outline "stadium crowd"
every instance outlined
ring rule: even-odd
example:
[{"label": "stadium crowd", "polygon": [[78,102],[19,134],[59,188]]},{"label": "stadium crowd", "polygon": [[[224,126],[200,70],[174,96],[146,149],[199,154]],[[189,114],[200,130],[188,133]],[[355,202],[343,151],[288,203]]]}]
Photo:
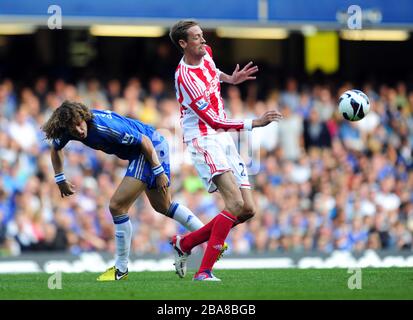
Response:
[{"label": "stadium crowd", "polygon": [[[252,82],[244,98],[238,87],[226,86],[224,92],[226,110],[230,118],[251,118],[275,107],[283,113],[284,119],[267,127],[254,129],[250,138],[254,159],[249,169],[257,210],[254,218],[232,230],[228,239],[231,252],[242,254],[253,252],[299,252],[345,250],[359,252],[366,249],[413,250],[413,94],[402,81],[394,86],[365,84],[362,89],[370,98],[371,112],[360,122],[347,122],[337,112],[337,97],[344,91],[351,88],[351,84],[343,84],[337,88],[327,85],[317,84],[305,86],[290,77],[284,86],[270,88],[263,99],[258,99]],[[171,149],[172,189],[174,199],[186,205],[206,223],[223,208],[219,194],[206,193],[184,149],[179,122],[179,106],[175,98],[172,85],[154,76],[145,87],[139,78],[131,78],[123,84],[118,78],[105,82],[92,78],[74,83],[40,77],[30,86],[17,88],[11,79],[3,79],[0,83],[0,256],[13,255],[31,251],[68,251],[75,254],[87,251],[114,251],[114,227],[108,207],[109,200],[125,173],[127,162],[91,149],[77,142],[70,142],[66,149],[65,175],[76,187],[76,194],[62,199],[56,185],[50,159],[50,146],[39,129],[53,111],[66,99],[80,101],[92,108],[109,109],[154,125],[168,138]],[[169,238],[177,232],[185,232],[176,222],[153,211],[144,196],[129,211],[134,230],[132,254],[171,253]]]}]

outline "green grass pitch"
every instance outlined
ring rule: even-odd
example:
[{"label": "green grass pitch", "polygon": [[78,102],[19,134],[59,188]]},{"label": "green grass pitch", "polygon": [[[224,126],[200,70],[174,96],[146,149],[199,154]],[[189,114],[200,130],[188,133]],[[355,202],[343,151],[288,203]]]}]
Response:
[{"label": "green grass pitch", "polygon": [[134,272],[129,274],[129,279],[124,281],[110,282],[96,282],[97,273],[62,274],[61,289],[48,289],[48,279],[51,274],[0,274],[0,299],[41,299],[74,300],[85,299],[92,300],[108,299],[167,300],[258,300],[297,299],[413,299],[413,268],[366,268],[362,271],[361,284],[362,288],[350,290],[348,286],[348,280],[352,275],[347,273],[347,269],[270,269],[248,270],[216,270],[215,275],[223,280],[219,283],[197,282],[192,281],[193,272],[189,272],[186,278],[180,279],[172,272]]}]

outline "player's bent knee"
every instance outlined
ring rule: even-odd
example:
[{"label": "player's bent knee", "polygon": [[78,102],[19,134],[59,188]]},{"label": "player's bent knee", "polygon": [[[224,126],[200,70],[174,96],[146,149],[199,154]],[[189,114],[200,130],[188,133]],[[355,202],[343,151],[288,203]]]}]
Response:
[{"label": "player's bent knee", "polygon": [[238,217],[238,220],[242,223],[250,219],[254,216],[256,212],[254,207],[244,207],[243,210],[242,214]]},{"label": "player's bent knee", "polygon": [[256,211],[254,206],[244,206],[244,211],[245,215],[251,218],[256,214]]},{"label": "player's bent knee", "polygon": [[125,213],[127,210],[123,205],[122,203],[114,199],[111,199],[109,205],[109,209],[113,217],[114,216],[119,215]]},{"label": "player's bent knee", "polygon": [[233,214],[237,216],[241,215],[243,210],[244,202],[242,199],[236,199],[229,201],[229,203],[227,205],[227,209]]},{"label": "player's bent knee", "polygon": [[168,216],[169,209],[170,205],[164,204],[160,205],[157,205],[153,206],[153,209],[159,213],[164,215]]}]

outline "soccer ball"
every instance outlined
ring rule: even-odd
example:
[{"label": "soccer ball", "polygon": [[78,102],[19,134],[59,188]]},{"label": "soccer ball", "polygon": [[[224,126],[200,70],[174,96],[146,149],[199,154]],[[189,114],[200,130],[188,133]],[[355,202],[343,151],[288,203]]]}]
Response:
[{"label": "soccer ball", "polygon": [[358,121],[362,119],[366,116],[370,109],[370,105],[369,98],[362,91],[353,89],[354,90],[349,90],[345,92],[340,96],[339,101],[339,111],[342,116],[347,120],[352,121]]}]

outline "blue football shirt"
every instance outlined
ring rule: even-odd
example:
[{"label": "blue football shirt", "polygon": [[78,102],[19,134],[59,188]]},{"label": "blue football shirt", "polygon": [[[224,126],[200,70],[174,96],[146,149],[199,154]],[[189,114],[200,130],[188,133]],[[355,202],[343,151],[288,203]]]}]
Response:
[{"label": "blue football shirt", "polygon": [[140,121],[122,116],[114,112],[107,110],[97,110],[93,109],[92,111],[94,118],[88,122],[88,133],[86,139],[80,139],[73,136],[68,133],[59,139],[54,139],[52,143],[54,148],[58,150],[62,149],[70,140],[74,140],[79,141],[88,146],[96,150],[100,150],[108,154],[113,154],[124,160],[128,160],[135,157],[142,152],[140,148],[143,135],[147,136],[152,142],[154,146],[162,142],[164,138],[156,132],[155,128]]}]

